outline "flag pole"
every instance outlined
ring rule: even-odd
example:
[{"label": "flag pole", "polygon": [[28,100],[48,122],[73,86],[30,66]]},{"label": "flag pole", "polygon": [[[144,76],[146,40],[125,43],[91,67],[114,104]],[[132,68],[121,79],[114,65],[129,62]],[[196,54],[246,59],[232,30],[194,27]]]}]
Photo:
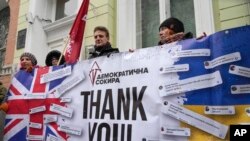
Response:
[{"label": "flag pole", "polygon": [[65,53],[65,51],[68,45],[69,41],[69,37],[68,35],[64,42],[64,46],[63,51],[61,54],[57,63],[57,67],[59,65],[61,61],[63,56]]}]

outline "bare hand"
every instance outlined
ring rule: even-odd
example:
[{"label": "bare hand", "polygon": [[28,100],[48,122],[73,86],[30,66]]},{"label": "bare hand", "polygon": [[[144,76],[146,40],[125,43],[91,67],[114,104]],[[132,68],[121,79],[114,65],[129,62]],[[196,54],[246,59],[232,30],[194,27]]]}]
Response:
[{"label": "bare hand", "polygon": [[196,38],[196,40],[199,40],[207,36],[205,32],[202,33],[204,34]]},{"label": "bare hand", "polygon": [[8,104],[5,102],[0,105],[0,110],[4,110],[2,111],[6,112],[8,111]]},{"label": "bare hand", "polygon": [[31,66],[27,68],[26,67],[26,71],[31,73],[33,69],[33,67]]},{"label": "bare hand", "polygon": [[166,37],[165,43],[171,43],[177,41],[182,40],[185,35],[183,32],[179,32],[181,33],[177,33],[170,36]]},{"label": "bare hand", "polygon": [[135,51],[134,49],[129,49],[129,53],[130,51],[131,53]]}]

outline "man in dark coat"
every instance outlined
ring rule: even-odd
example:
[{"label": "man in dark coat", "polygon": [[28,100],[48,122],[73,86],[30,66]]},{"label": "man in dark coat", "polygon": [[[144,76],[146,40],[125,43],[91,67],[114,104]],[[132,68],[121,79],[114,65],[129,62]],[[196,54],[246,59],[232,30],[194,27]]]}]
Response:
[{"label": "man in dark coat", "polygon": [[112,48],[112,47],[109,41],[109,32],[107,28],[102,26],[97,26],[96,28],[95,26],[94,32],[94,36],[95,42],[94,51],[89,53],[90,54],[89,59],[94,58],[101,56],[108,56],[113,53],[117,53],[120,51],[116,48]]}]

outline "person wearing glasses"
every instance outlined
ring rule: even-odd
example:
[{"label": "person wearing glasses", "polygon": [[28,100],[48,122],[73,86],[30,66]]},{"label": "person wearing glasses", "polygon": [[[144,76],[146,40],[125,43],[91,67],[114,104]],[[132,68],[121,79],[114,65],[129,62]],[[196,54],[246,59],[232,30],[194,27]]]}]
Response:
[{"label": "person wearing glasses", "polygon": [[110,54],[115,53],[119,53],[119,52],[118,48],[112,48],[112,47],[109,41],[109,32],[107,28],[102,26],[97,26],[96,28],[95,26],[94,33],[94,38],[95,42],[94,51],[90,52],[89,55],[90,53],[89,59],[95,58],[101,56],[108,56],[109,58]]}]

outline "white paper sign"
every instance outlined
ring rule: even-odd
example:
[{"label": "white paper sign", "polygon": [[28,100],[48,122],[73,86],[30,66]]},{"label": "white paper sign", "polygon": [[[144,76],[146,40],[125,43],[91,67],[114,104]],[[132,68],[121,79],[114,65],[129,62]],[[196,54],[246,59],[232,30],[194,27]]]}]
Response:
[{"label": "white paper sign", "polygon": [[65,140],[58,137],[54,136],[50,134],[49,134],[46,139],[46,141],[65,141]]},{"label": "white paper sign", "polygon": [[43,119],[44,123],[56,122],[58,118],[58,116],[56,115],[44,115],[44,119],[43,117],[44,121]]},{"label": "white paper sign", "polygon": [[176,140],[172,140],[160,139],[155,139],[147,138],[143,138],[142,141],[174,141]]},{"label": "white paper sign", "polygon": [[50,107],[50,111],[57,113],[66,117],[67,117],[71,118],[73,114],[73,109],[64,107],[56,104],[52,104]]},{"label": "white paper sign", "polygon": [[204,131],[222,139],[224,139],[226,135],[228,130],[228,126],[222,124],[216,121],[199,114],[194,112],[179,105],[173,103],[169,101],[165,101],[161,110],[163,113],[174,118],[184,122],[190,125],[200,129]]},{"label": "white paper sign", "polygon": [[233,106],[205,106],[205,110],[204,108],[205,114],[218,115],[234,115],[235,113],[235,107]]},{"label": "white paper sign", "polygon": [[[153,139],[147,138],[143,138],[142,141],[161,141],[158,139]],[[165,141],[165,140],[164,139],[164,141]]]},{"label": "white paper sign", "polygon": [[72,78],[65,83],[60,85],[60,86],[56,88],[55,95],[58,99],[61,95],[62,95],[67,91],[74,87],[75,86],[83,80],[84,80],[84,76],[76,76]]},{"label": "white paper sign", "polygon": [[27,135],[26,139],[27,137],[27,140],[31,140],[42,141],[44,140],[44,137],[41,135]]},{"label": "white paper sign", "polygon": [[179,72],[189,71],[189,64],[182,64],[180,65],[174,65],[160,68],[160,73],[162,74],[166,73]]},{"label": "white paper sign", "polygon": [[250,84],[245,84],[247,85],[232,85],[231,88],[231,93],[234,94],[241,94],[250,93]]},{"label": "white paper sign", "polygon": [[205,61],[204,64],[205,68],[208,69],[215,68],[213,67],[219,66],[223,64],[225,64],[241,60],[241,56],[239,52],[234,52],[236,53],[233,53],[222,56],[219,57],[214,59],[214,60],[209,61]]},{"label": "white paper sign", "polygon": [[202,75],[185,79],[184,80],[174,81],[170,81],[162,86],[159,87],[159,92],[161,97],[166,96],[182,93],[195,90],[212,87],[222,84],[222,79],[219,71],[216,71],[216,72],[209,74]]},{"label": "white paper sign", "polygon": [[42,124],[38,123],[30,122],[29,125],[29,127],[33,128],[40,129],[42,128]]},{"label": "white paper sign", "polygon": [[66,66],[68,67],[62,68],[60,69],[46,74],[42,75],[40,79],[40,83],[44,83],[52,81],[57,79],[62,78],[71,74],[71,66]]},{"label": "white paper sign", "polygon": [[250,123],[246,122],[242,122],[244,123],[237,123],[240,125],[250,125]]},{"label": "white paper sign", "polygon": [[250,68],[244,67],[233,65],[231,65],[229,69],[229,73],[237,75],[246,77],[250,78]]},{"label": "white paper sign", "polygon": [[60,100],[61,98],[60,102],[63,103],[68,103],[72,101],[72,98],[68,97],[61,97]]},{"label": "white paper sign", "polygon": [[71,125],[60,124],[58,128],[58,130],[63,132],[71,134],[78,135],[80,136],[82,131],[82,129],[78,127],[75,127]]},{"label": "white paper sign", "polygon": [[183,50],[175,52],[171,55],[174,55],[171,57],[190,57],[205,56],[210,56],[210,49],[195,49],[191,50]]},{"label": "white paper sign", "polygon": [[45,106],[41,106],[33,108],[29,110],[29,114],[32,114],[44,111],[46,110],[46,106],[44,105]]},{"label": "white paper sign", "polygon": [[28,94],[24,94],[24,99],[46,99],[46,94],[42,93],[32,93]]},{"label": "white paper sign", "polygon": [[161,133],[163,134],[177,136],[190,136],[191,132],[190,134],[190,130],[189,128],[175,127],[167,125],[165,127],[164,125],[161,129]]}]

